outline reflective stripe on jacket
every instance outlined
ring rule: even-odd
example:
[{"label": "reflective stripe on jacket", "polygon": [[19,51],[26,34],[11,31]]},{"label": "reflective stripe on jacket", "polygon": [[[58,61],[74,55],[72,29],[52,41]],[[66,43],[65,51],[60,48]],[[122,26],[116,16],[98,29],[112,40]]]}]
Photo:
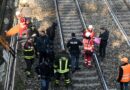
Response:
[{"label": "reflective stripe on jacket", "polygon": [[34,57],[34,49],[32,48],[30,49],[24,49],[24,58],[27,59],[33,59]]},{"label": "reflective stripe on jacket", "polygon": [[129,82],[130,80],[130,64],[128,64],[124,66],[121,66],[123,70],[123,74],[120,82]]},{"label": "reflective stripe on jacket", "polygon": [[59,66],[56,67],[60,67],[56,69],[57,71],[57,72],[61,73],[65,73],[69,71],[68,65],[69,63],[68,64],[68,59],[65,57],[61,57],[59,60]]}]

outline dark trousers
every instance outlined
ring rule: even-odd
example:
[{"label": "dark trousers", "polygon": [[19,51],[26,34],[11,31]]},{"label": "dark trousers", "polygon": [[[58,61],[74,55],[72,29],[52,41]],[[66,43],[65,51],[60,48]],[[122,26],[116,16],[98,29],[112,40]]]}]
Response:
[{"label": "dark trousers", "polygon": [[99,52],[100,56],[104,58],[106,54],[106,45],[100,45],[99,50]]},{"label": "dark trousers", "polygon": [[33,59],[25,59],[26,65],[27,65],[26,69],[27,71],[31,71],[32,66],[34,61],[34,57]]},{"label": "dark trousers", "polygon": [[46,60],[47,59],[47,55],[46,52],[40,52],[39,57],[39,64],[43,62],[43,60]]},{"label": "dark trousers", "polygon": [[71,64],[72,70],[74,70],[78,68],[79,68],[79,54],[78,53],[76,54],[72,54],[71,52],[70,56],[71,54]]},{"label": "dark trousers", "polygon": [[128,90],[128,82],[125,83],[121,82],[120,83],[120,90]]},{"label": "dark trousers", "polygon": [[41,90],[48,90],[49,86],[49,82],[51,82],[47,79],[41,79]]},{"label": "dark trousers", "polygon": [[69,73],[70,72],[67,72],[62,74],[60,73],[58,71],[55,75],[57,81],[58,80],[59,83],[59,79],[60,80],[62,75],[64,76],[65,80],[64,79],[65,83],[67,83],[66,80],[70,80]]}]

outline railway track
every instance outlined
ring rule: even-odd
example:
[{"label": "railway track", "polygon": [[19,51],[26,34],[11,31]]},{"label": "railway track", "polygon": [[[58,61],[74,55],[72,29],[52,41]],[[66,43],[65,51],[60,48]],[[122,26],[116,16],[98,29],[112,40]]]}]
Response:
[{"label": "railway track", "polygon": [[[130,30],[129,32],[130,27],[129,24],[130,22],[129,17],[130,19],[130,14],[129,7],[128,7],[126,2],[123,0],[117,0],[119,1],[113,0],[104,0],[108,8],[110,13],[113,18],[113,19],[116,23],[116,25],[117,25],[119,30],[122,34],[122,38],[125,38],[127,45],[128,49],[130,46]],[[116,82],[116,87],[119,88],[119,86]]]},{"label": "railway track", "polygon": [[[130,13],[128,8],[126,4],[125,4],[123,0],[100,0],[96,1],[98,0],[93,0],[94,3],[95,1],[95,3],[100,5],[101,7],[103,4],[104,3],[105,4],[109,11],[109,16],[107,16],[111,18],[107,18],[111,20],[108,21],[105,21],[105,19],[103,23],[101,22],[96,23],[92,22],[89,23],[91,23],[95,25],[95,26],[98,25],[102,26],[102,25],[106,27],[109,27],[110,30],[113,26],[112,23],[110,26],[108,23],[105,22],[109,22],[111,21],[111,24],[113,20],[114,20],[114,26],[118,25],[118,29],[117,33],[121,32],[123,36],[119,37],[121,38],[124,40],[123,38],[125,38],[126,42],[128,45],[129,46],[130,46],[129,37],[130,37],[129,32],[130,27],[129,26],[129,15],[130,17],[129,13]],[[118,90],[119,89],[119,85],[118,84],[115,80],[115,79],[117,75],[117,69],[115,69],[119,66],[119,62],[114,59],[113,58],[110,54],[105,59],[106,61],[102,63],[105,65],[102,65],[104,76],[106,81],[109,88],[110,89],[114,90]],[[90,1],[88,0],[80,0],[81,3],[80,4],[82,7],[83,3],[87,3]],[[94,18],[93,14],[95,14],[95,13],[100,15],[101,11],[100,13],[98,12],[93,12],[91,16],[90,16],[92,21],[93,19],[91,18]],[[88,22],[88,18],[85,17],[88,15],[85,11],[83,11],[86,22],[87,20]],[[113,67],[113,70],[107,68],[109,67]],[[95,20],[101,20],[99,19],[95,18]],[[110,74],[111,71],[114,74]],[[122,48],[119,49],[123,50]],[[99,32],[98,29],[97,32]],[[127,48],[126,45],[125,47]],[[112,17],[110,17],[111,15]],[[110,19],[114,19],[112,20]],[[110,32],[112,32],[111,30]],[[116,63],[118,62],[118,64]],[[103,18],[102,19],[103,21]]]},{"label": "railway track", "polygon": [[[87,27],[86,26],[83,15],[80,14],[84,13],[80,11],[80,6],[77,6],[78,4],[77,0],[54,0],[55,4],[57,8],[56,13],[57,13],[58,21],[57,19],[60,28],[60,32],[56,31],[57,32],[56,37],[57,42],[55,42],[56,47],[58,50],[62,48],[62,49],[66,48],[66,43],[71,37],[71,33],[74,32],[75,32],[78,39],[82,40],[82,30]],[[93,67],[89,69],[84,67],[83,66],[83,59],[81,56],[80,60],[80,64],[81,70],[77,72],[76,72],[72,75],[73,89],[74,90],[87,90],[85,89],[92,90],[108,90],[107,85],[106,87],[104,83],[106,81],[102,81],[104,80],[102,73],[99,72],[102,72],[96,54],[94,54],[94,58]],[[129,26],[126,25],[126,23],[129,24],[129,19],[126,17],[129,17],[129,13],[125,14],[123,13],[126,13],[128,9],[125,6],[125,4],[123,4],[123,2],[120,3],[124,5],[123,9],[120,10],[118,6],[118,10],[115,9],[116,5],[115,7],[113,7],[116,2],[111,0],[109,0],[109,3],[112,4],[113,9],[116,15],[118,20],[115,21],[122,23],[120,24],[118,23],[121,28],[120,28],[121,30],[125,28],[122,33],[126,38],[127,42],[129,42],[129,36],[128,32]],[[83,3],[87,0],[78,0],[80,5],[81,1]],[[5,89],[6,90],[12,90],[10,86],[7,87],[9,88]],[[116,90],[115,86],[114,88],[109,87],[111,88],[109,90]],[[11,82],[10,80],[8,85],[11,85],[12,81]],[[124,19],[125,17],[126,21],[122,20],[123,17]],[[51,90],[54,88],[52,86]],[[98,1],[103,1],[104,0],[101,0]],[[108,82],[106,83],[111,83],[109,82]],[[121,15],[119,14],[122,13]],[[123,33],[125,32],[126,34]],[[95,64],[96,62],[96,66]],[[100,73],[97,73],[98,72]]]},{"label": "railway track", "polygon": [[[111,29],[112,29],[114,25],[112,24],[108,24],[111,23],[112,23],[112,19],[109,14],[109,13],[105,15],[102,15],[103,12],[101,11],[105,10],[102,8],[106,8],[105,3],[103,0],[97,0],[99,1],[95,0],[91,1],[87,0],[80,0],[80,1],[78,0],[80,5],[83,8],[81,8],[83,15],[84,18],[87,23],[92,23],[90,24],[94,25],[96,34],[97,34],[97,37],[100,32],[100,27],[104,27],[108,28],[109,32],[112,33]],[[111,67],[115,68],[115,61],[111,58],[114,58],[110,56],[112,55],[107,52],[106,54],[107,54],[103,61],[101,61],[101,67],[103,70],[102,69],[103,75],[105,78],[105,80],[109,90],[117,90],[116,81],[115,82],[116,75],[114,74],[118,72],[115,72],[115,69],[111,69],[108,67]],[[96,8],[95,11],[91,11],[87,9],[87,10],[91,12],[86,12],[85,5],[89,5],[87,4],[91,4],[95,5]],[[98,57],[100,61],[100,57],[98,55]],[[111,35],[109,38],[111,39]],[[110,44],[109,42],[108,44]]]},{"label": "railway track", "polygon": [[130,12],[129,9],[124,1],[124,0],[115,1],[113,0],[105,0],[105,1],[107,4],[110,10],[113,17],[116,22],[116,23],[118,26],[118,27],[122,33],[126,40],[128,45],[130,46],[130,33],[129,28],[130,30],[129,22],[130,24],[130,18],[129,20],[130,16]]},{"label": "railway track", "polygon": [[[82,16],[82,14],[80,10],[80,7],[77,0],[54,0],[55,1],[55,5],[57,9],[57,12],[56,13],[58,13],[57,17],[58,17],[58,21],[60,25],[59,25],[60,29],[61,30],[60,33],[62,33],[61,37],[63,38],[63,42],[62,42],[63,44],[62,45],[64,45],[62,49],[64,49],[65,48],[65,46],[68,40],[71,38],[71,34],[72,32],[76,33],[77,38],[78,37],[78,39],[82,40],[82,30],[86,28],[86,24],[84,23],[84,20]],[[72,75],[72,82],[73,82],[72,85],[73,85],[73,88],[74,90],[86,90],[87,88],[88,90],[108,90],[107,86],[104,86],[104,89],[102,85],[106,85],[106,84],[104,84],[106,82],[102,80],[102,78],[104,79],[102,74],[100,70],[101,70],[99,63],[96,56],[96,54],[94,54],[94,60],[95,62],[93,62],[93,67],[88,69],[88,68],[86,68],[83,66],[83,62],[84,62],[82,57],[80,58],[80,67],[81,67],[81,70],[75,73]],[[103,81],[103,84],[100,83]],[[100,76],[101,80],[99,79]],[[96,65],[94,63],[96,63]],[[100,72],[98,73],[98,72]],[[95,81],[96,81],[96,82]]]}]

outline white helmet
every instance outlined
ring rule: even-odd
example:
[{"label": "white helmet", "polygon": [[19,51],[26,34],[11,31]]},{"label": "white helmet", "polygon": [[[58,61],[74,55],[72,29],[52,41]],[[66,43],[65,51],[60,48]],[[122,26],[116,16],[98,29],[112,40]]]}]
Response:
[{"label": "white helmet", "polygon": [[90,32],[86,32],[85,36],[88,37],[90,37]]},{"label": "white helmet", "polygon": [[89,24],[88,29],[93,29],[93,27],[94,26],[90,25]]},{"label": "white helmet", "polygon": [[20,11],[16,11],[15,15],[16,13],[16,16],[19,16],[21,14]]}]

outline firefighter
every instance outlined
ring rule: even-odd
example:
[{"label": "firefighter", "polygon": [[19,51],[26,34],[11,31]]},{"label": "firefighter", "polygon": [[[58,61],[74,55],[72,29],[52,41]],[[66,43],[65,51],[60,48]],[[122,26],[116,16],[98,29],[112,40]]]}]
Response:
[{"label": "firefighter", "polygon": [[76,71],[74,70],[79,70],[80,69],[79,66],[79,59],[80,51],[79,46],[83,45],[82,44],[82,42],[78,39],[76,38],[75,33],[73,33],[71,34],[72,38],[73,39],[70,39],[67,43],[67,47],[69,50],[69,51],[71,58],[71,62],[72,72]]},{"label": "firefighter", "polygon": [[86,33],[89,32],[90,33],[90,37],[93,38],[94,38],[95,34],[93,30],[94,29],[92,25],[90,25],[89,24],[88,29],[86,29],[83,33],[83,38],[86,38]]},{"label": "firefighter", "polygon": [[29,39],[25,42],[23,52],[24,56],[24,60],[25,60],[27,66],[26,67],[25,72],[26,70],[27,77],[30,77],[31,73],[32,63],[33,65],[34,59],[34,52],[35,54],[34,49],[32,42],[32,39]]},{"label": "firefighter", "polygon": [[94,48],[94,42],[90,35],[91,35],[88,31],[85,36],[87,36],[83,39],[84,53],[85,67],[87,65],[89,68],[91,66],[92,54],[93,56]]},{"label": "firefighter", "polygon": [[117,80],[120,84],[120,90],[128,90],[128,83],[130,80],[130,64],[128,62],[128,58],[127,57],[123,57],[121,60],[121,64],[122,63],[120,67],[119,68],[119,72]]},{"label": "firefighter", "polygon": [[35,68],[35,70],[38,75],[39,80],[40,78],[41,86],[41,90],[48,90],[49,86],[49,84],[51,77],[51,68],[49,64],[49,62],[45,61],[41,63]]},{"label": "firefighter", "polygon": [[55,58],[54,66],[54,70],[56,78],[55,83],[57,85],[59,85],[60,82],[59,81],[61,76],[63,75],[65,78],[64,82],[65,80],[65,85],[69,85],[71,82],[69,75],[70,69],[70,61],[69,54],[64,50],[63,50],[57,54]]}]

